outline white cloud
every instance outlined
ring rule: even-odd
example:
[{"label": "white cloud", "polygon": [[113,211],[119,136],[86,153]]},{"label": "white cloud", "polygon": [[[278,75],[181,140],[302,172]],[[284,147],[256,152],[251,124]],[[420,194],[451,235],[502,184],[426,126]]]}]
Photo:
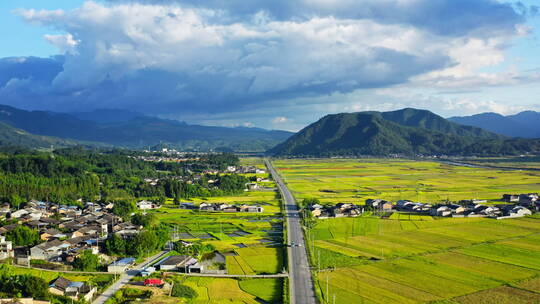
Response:
[{"label": "white cloud", "polygon": [[288,118],[280,116],[281,117],[275,117],[272,121],[273,124],[280,124],[288,122],[289,120]]},{"label": "white cloud", "polygon": [[[134,1],[122,0],[105,3],[90,1],[71,11],[51,11],[21,10],[16,12],[30,23],[55,29],[63,34],[45,35],[46,39],[66,55],[62,62],[63,68],[45,91],[50,108],[104,107],[135,108],[148,113],[197,117],[210,119],[224,113],[252,113],[260,110],[267,123],[290,125],[300,120],[282,117],[284,111],[312,106],[310,117],[316,112],[355,111],[366,109],[385,109],[409,104],[407,99],[382,95],[373,102],[357,96],[370,89],[405,85],[418,88],[446,88],[454,90],[472,87],[517,84],[536,79],[533,72],[528,74],[511,67],[502,72],[486,72],[481,70],[506,63],[505,50],[516,36],[527,34],[530,30],[523,26],[521,16],[512,13],[508,6],[489,0],[462,1],[452,0],[431,1],[425,0],[286,0],[265,1],[224,0]],[[239,119],[235,123],[241,126],[245,119]]]}]

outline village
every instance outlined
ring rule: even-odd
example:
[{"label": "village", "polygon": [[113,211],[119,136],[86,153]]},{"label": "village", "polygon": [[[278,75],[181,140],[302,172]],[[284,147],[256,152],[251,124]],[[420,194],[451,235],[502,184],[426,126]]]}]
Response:
[{"label": "village", "polygon": [[530,215],[534,212],[540,211],[540,201],[538,193],[528,193],[526,194],[505,194],[500,200],[501,204],[487,204],[487,200],[472,199],[470,200],[462,200],[456,203],[444,203],[434,204],[415,202],[407,200],[400,200],[395,203],[381,199],[367,199],[364,205],[357,205],[350,203],[340,203],[333,205],[311,204],[306,207],[310,212],[313,217],[321,219],[345,217],[356,217],[361,215],[367,211],[371,211],[381,213],[404,212],[421,214],[440,217],[486,217],[499,219],[521,217]]}]

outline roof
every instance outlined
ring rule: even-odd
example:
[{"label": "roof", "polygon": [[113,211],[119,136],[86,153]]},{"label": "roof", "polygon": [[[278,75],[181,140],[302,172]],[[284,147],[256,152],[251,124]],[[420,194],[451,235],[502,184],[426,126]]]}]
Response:
[{"label": "roof", "polygon": [[126,257],[116,261],[109,265],[112,266],[126,266],[130,265],[135,262],[135,259],[130,257]]},{"label": "roof", "polygon": [[191,257],[187,256],[188,255],[174,255],[166,258],[159,262],[158,265],[177,265],[182,263]]},{"label": "roof", "polygon": [[50,287],[55,287],[59,289],[64,290],[73,283],[73,282],[63,277],[58,277],[57,279],[53,281],[50,285]]}]

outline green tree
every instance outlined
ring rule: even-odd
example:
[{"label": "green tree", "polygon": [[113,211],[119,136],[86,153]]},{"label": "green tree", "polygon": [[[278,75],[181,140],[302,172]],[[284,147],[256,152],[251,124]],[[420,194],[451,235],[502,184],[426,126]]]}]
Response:
[{"label": "green tree", "polygon": [[136,206],[135,202],[125,200],[115,201],[112,211],[113,213],[121,217],[125,218],[130,215],[134,212],[136,211]]},{"label": "green tree", "polygon": [[105,247],[107,254],[112,255],[125,255],[126,253],[126,244],[125,240],[121,237],[113,233],[112,237],[108,238],[105,242]]},{"label": "green tree", "polygon": [[146,228],[154,227],[158,225],[159,221],[155,215],[150,213],[146,214],[142,214],[138,213],[139,214],[136,214],[132,217],[131,222],[136,225],[144,226]]},{"label": "green tree", "polygon": [[20,225],[14,229],[6,233],[6,239],[13,242],[13,246],[31,246],[36,245],[39,241],[39,234],[37,230],[30,228],[26,226]]},{"label": "green tree", "polygon": [[171,295],[175,297],[178,297],[190,299],[196,298],[198,295],[196,291],[190,287],[185,285],[178,284],[174,284],[173,289],[172,287]]},{"label": "green tree", "polygon": [[98,269],[99,265],[99,258],[97,255],[93,254],[91,250],[85,250],[80,256],[75,259],[72,265],[76,270],[85,271],[95,271]]}]

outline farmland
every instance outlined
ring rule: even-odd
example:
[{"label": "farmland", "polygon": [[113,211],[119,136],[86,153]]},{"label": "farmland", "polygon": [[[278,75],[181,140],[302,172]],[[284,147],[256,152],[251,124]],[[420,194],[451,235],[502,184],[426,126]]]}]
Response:
[{"label": "farmland", "polygon": [[[540,272],[540,220],[537,216],[516,219],[498,220],[483,218],[441,218],[418,214],[398,213],[382,218],[368,212],[358,218],[334,218],[317,221],[315,227],[306,233],[311,262],[314,267],[318,292],[323,303],[367,303],[409,303],[446,301],[444,303],[531,303],[540,301],[538,279]],[[540,187],[540,174],[529,172],[507,171],[450,166],[432,162],[413,162],[405,160],[282,160],[274,162],[297,198],[318,198],[327,203],[350,202],[361,204],[368,198],[382,198],[391,200],[408,199],[434,203],[448,199],[453,200],[479,198],[494,202],[504,193],[537,192]]]},{"label": "farmland", "polygon": [[[218,203],[241,204],[246,203],[263,205],[264,213],[239,213],[211,212],[188,209],[182,209],[172,204],[166,204],[162,208],[152,211],[160,221],[173,227],[176,238],[186,241],[200,241],[212,245],[220,252],[226,254],[226,264],[229,274],[271,274],[283,272],[283,219],[281,213],[281,204],[275,191],[262,190],[264,191],[248,191],[236,196],[200,198],[195,198],[189,201],[197,205],[203,202]],[[242,165],[250,165],[264,168],[261,159],[255,158],[242,159]],[[273,182],[265,182],[266,186],[273,187]],[[258,174],[262,177],[267,177],[267,174]]]},{"label": "farmland", "polygon": [[208,304],[234,303],[237,304],[253,304],[264,303],[273,304],[282,303],[283,287],[283,279],[244,279],[222,278],[200,277],[189,277],[178,275],[179,276],[169,277],[169,281],[174,280],[176,284],[180,284],[191,287],[196,293],[196,297],[188,301],[169,296],[168,289],[162,289],[155,287],[146,287],[134,282],[128,288],[143,291],[151,291],[152,295],[150,299],[146,300],[139,300],[140,303],[154,303],[158,304],[179,303]]},{"label": "farmland", "polygon": [[474,168],[455,166],[435,162],[389,159],[379,160],[375,159],[357,160],[337,159],[333,160],[322,159],[318,160],[279,160],[274,163],[285,179],[297,199],[317,197],[323,202],[345,202],[362,203],[369,198],[380,198],[393,201],[404,199],[433,203],[448,200],[454,201],[475,198],[494,201],[501,198],[502,194],[509,193],[524,193],[540,188],[540,172],[511,171]]}]

